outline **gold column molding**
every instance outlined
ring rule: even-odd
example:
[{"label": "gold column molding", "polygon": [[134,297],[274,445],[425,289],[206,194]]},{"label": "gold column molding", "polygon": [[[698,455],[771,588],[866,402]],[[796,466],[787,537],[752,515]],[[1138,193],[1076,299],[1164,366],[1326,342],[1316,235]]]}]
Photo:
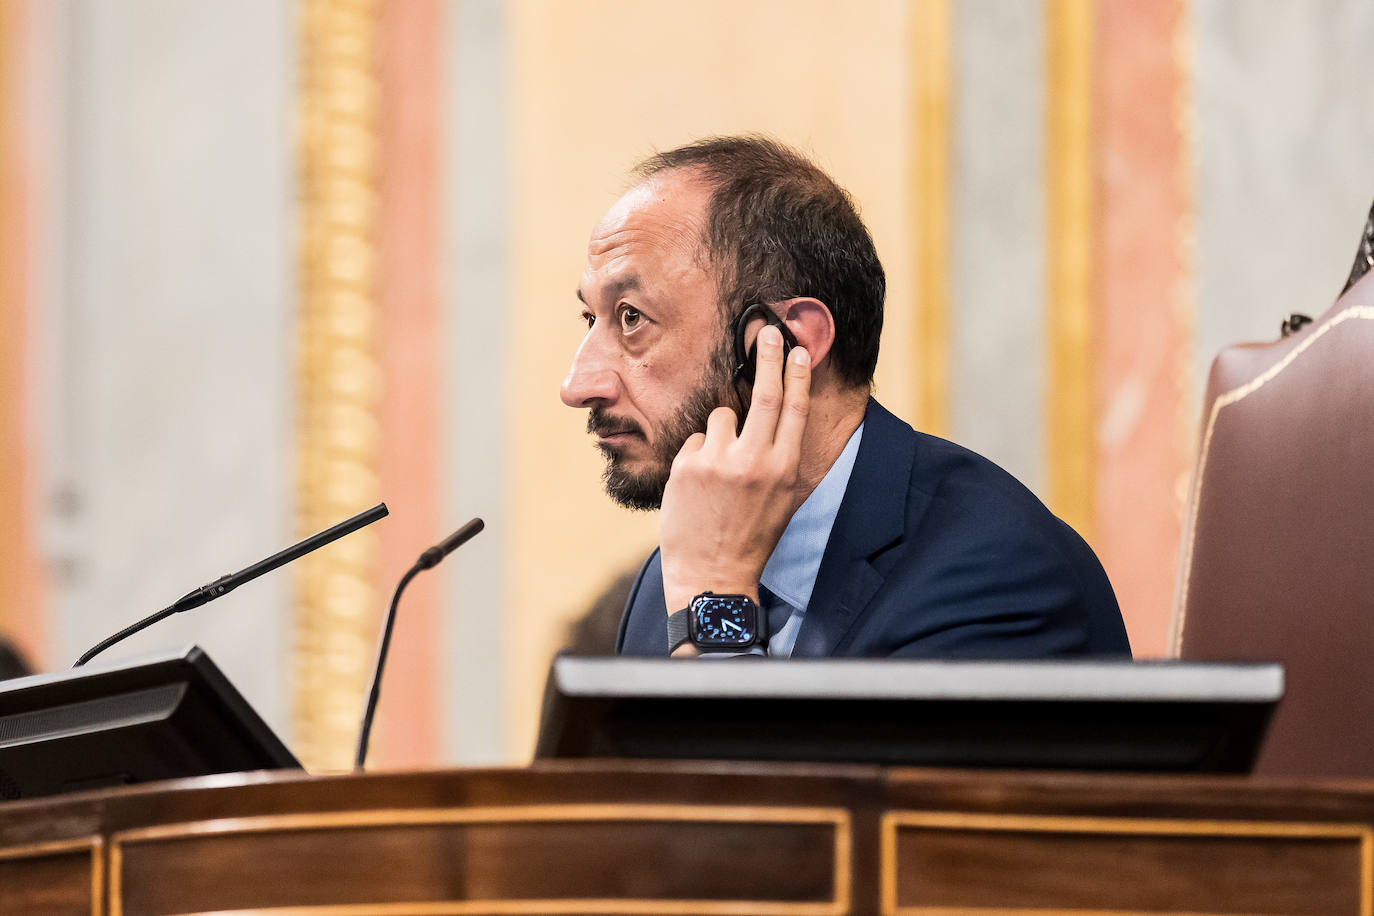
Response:
[{"label": "gold column molding", "polygon": [[1046,215],[1046,406],[1049,506],[1086,539],[1092,541],[1095,506],[1095,419],[1092,351],[1091,278],[1091,61],[1093,26],[1093,0],[1045,0],[1047,81],[1045,160]]},{"label": "gold column molding", "polygon": [[[326,527],[378,502],[380,366],[376,336],[378,291],[377,210],[378,187],[377,44],[378,4],[372,0],[302,0],[300,26],[299,154],[300,214],[296,448],[298,528],[304,535]],[[380,550],[376,532],[366,528],[295,563],[294,740],[301,761],[310,769],[349,769],[374,648],[379,597],[375,586]]]},{"label": "gold column molding", "polygon": [[912,7],[913,47],[915,74],[915,224],[917,244],[917,277],[916,332],[918,425],[925,431],[942,437],[949,434],[949,398],[948,394],[950,325],[949,312],[949,163],[951,104],[949,51],[950,35],[949,0],[923,0]]}]

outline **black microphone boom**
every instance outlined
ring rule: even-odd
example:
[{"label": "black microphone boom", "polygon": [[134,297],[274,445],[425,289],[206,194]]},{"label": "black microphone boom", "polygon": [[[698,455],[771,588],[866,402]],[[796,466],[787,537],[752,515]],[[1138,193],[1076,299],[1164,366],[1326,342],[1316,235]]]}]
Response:
[{"label": "black microphone boom", "polygon": [[170,606],[122,630],[98,644],[84,654],[72,666],[79,667],[107,648],[173,614],[199,607],[258,577],[340,538],[387,516],[389,511],[383,502],[375,506],[277,553],[236,573],[224,576],[183,596]]},{"label": "black microphone boom", "polygon": [[478,533],[485,527],[482,518],[474,518],[453,533],[437,545],[426,550],[417,561],[417,565],[427,570],[437,565],[440,561]]},{"label": "black microphone boom", "polygon": [[378,704],[382,675],[390,644],[397,609],[402,592],[413,578],[421,572],[434,567],[457,548],[483,530],[485,524],[481,518],[474,518],[438,544],[425,550],[416,562],[403,576],[395,591],[382,627],[376,664],[362,721],[355,759],[355,769],[361,771],[364,767],[373,722]]}]

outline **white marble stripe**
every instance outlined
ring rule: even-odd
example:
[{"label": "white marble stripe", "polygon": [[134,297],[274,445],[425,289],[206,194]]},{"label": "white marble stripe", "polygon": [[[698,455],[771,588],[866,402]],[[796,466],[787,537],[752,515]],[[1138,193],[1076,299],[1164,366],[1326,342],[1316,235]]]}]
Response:
[{"label": "white marble stripe", "polygon": [[522,320],[545,320],[509,301],[508,262],[507,23],[505,5],[497,0],[464,0],[446,6],[444,53],[445,136],[442,259],[448,267],[444,297],[446,322],[444,439],[446,482],[443,507],[454,528],[476,514],[484,518],[488,528],[445,564],[441,707],[444,711],[441,747],[446,761],[465,764],[505,762],[507,702],[504,686],[505,580],[508,503],[506,499],[507,400],[502,383],[510,335]]},{"label": "white marble stripe", "polygon": [[1365,0],[1264,0],[1195,0],[1195,181],[1197,208],[1196,258],[1198,305],[1194,374],[1199,399],[1211,361],[1222,347],[1239,342],[1277,339],[1280,320],[1294,310],[1316,316],[1328,308],[1346,279],[1374,191],[1374,92],[1369,91],[1374,70],[1369,51],[1374,45],[1374,5]]},{"label": "white marble stripe", "polygon": [[[50,101],[65,108],[61,185],[60,300],[46,357],[61,382],[48,405],[53,486],[65,496],[45,506],[45,526],[56,533],[52,600],[54,662],[62,664],[122,626],[161,608],[188,590],[275,552],[292,541],[291,381],[292,235],[292,9],[269,0],[223,4],[133,0],[116,4],[72,2],[66,6],[60,38],[66,95]],[[289,579],[280,573],[253,582],[210,606],[168,620],[111,651],[110,658],[198,642],[285,739],[288,708]]]},{"label": "white marble stripe", "polygon": [[951,438],[992,458],[1044,497],[1043,406],[1044,194],[1043,190],[1044,24],[1040,5],[989,0],[963,0],[953,6],[953,135],[951,217],[952,246],[951,347]]}]

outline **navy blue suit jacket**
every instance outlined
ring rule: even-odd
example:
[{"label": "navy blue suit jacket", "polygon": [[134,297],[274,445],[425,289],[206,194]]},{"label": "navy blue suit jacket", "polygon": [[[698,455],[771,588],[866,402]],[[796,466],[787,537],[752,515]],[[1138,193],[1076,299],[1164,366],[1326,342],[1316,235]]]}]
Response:
[{"label": "navy blue suit jacket", "polygon": [[[951,442],[919,433],[870,399],[857,458],[820,566],[811,598],[792,657],[1030,658],[1085,654],[1130,655],[1129,643],[1112,587],[1090,546],[1008,473],[985,458]],[[617,640],[617,653],[638,656],[667,656],[666,609],[658,550],[646,562],[632,588]]]}]

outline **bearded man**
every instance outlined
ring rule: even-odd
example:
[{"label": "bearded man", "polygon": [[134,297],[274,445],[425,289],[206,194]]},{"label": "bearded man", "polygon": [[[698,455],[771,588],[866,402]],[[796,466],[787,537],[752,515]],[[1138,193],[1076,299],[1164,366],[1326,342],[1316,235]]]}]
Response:
[{"label": "bearded man", "polygon": [[588,428],[606,459],[607,492],[624,506],[660,512],[660,543],[639,572],[620,625],[616,651],[637,656],[807,656],[1018,658],[1130,653],[1125,628],[1109,581],[1089,546],[1008,473],[966,448],[913,430],[870,397],[882,325],[885,279],[873,242],[847,194],[805,156],[763,137],[723,137],[702,141],[650,157],[635,170],[639,182],[612,206],[593,231],[578,291],[588,329],[561,389],[564,403],[589,412]]}]

